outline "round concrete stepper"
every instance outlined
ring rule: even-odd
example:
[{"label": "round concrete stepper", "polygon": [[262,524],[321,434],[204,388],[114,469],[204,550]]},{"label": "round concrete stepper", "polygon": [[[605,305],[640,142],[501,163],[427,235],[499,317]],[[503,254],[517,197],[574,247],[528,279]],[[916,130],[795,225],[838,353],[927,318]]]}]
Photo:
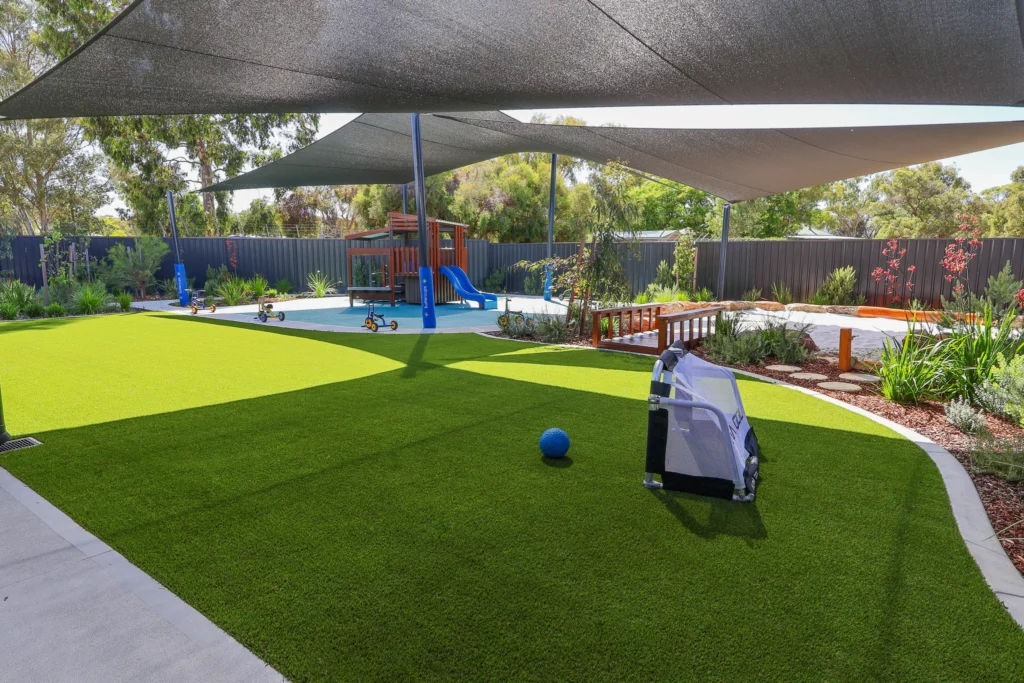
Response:
[{"label": "round concrete stepper", "polygon": [[791,378],[800,380],[811,381],[827,380],[828,376],[816,373],[804,372],[797,372],[790,375]]},{"label": "round concrete stepper", "polygon": [[879,377],[876,375],[865,373],[841,373],[838,378],[845,380],[862,383],[877,383],[881,381]]},{"label": "round concrete stepper", "polygon": [[861,386],[855,384],[844,382],[836,382],[830,381],[828,382],[820,382],[817,386],[822,389],[851,393],[855,393],[861,391]]},{"label": "round concrete stepper", "polygon": [[798,372],[802,369],[798,366],[786,365],[770,365],[765,367],[765,369],[770,371],[790,373]]}]

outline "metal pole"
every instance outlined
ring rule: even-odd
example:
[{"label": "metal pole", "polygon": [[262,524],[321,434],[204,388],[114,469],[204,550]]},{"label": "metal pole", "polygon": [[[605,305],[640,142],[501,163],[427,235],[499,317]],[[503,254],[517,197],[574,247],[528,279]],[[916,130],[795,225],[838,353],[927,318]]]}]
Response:
[{"label": "metal pole", "polygon": [[188,306],[190,298],[184,264],[182,262],[178,239],[174,201],[172,190],[167,190],[166,195],[169,209],[170,225],[175,260],[174,271],[179,303],[183,307]]},{"label": "metal pole", "polygon": [[6,431],[3,407],[2,392],[0,392],[0,445],[10,440],[12,436]]},{"label": "metal pole", "polygon": [[724,207],[722,231],[720,251],[720,258],[718,278],[718,298],[721,302],[725,300],[725,291],[728,237],[730,219],[731,205],[727,202]]},{"label": "metal pole", "polygon": [[[551,154],[551,168],[549,201],[548,222],[547,251],[547,259],[552,258],[553,252],[553,236],[555,212],[556,195],[557,153]],[[544,300],[549,301],[552,299],[552,267],[549,263],[545,270],[545,280],[543,294]]]},{"label": "metal pole", "polygon": [[407,208],[408,200],[408,183],[404,183],[402,186],[402,214],[408,214],[408,206]]},{"label": "metal pole", "polygon": [[434,303],[434,291],[433,274],[429,261],[429,255],[426,212],[425,188],[424,184],[420,114],[415,112],[411,117],[413,146],[414,186],[417,214],[417,222],[419,241],[419,280],[421,304],[421,316],[424,329],[436,329],[436,319]]}]

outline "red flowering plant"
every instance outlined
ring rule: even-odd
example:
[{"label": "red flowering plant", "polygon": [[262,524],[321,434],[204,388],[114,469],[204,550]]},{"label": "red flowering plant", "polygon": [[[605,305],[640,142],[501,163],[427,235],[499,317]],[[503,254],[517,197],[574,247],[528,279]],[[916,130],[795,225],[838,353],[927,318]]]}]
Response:
[{"label": "red flowering plant", "polygon": [[942,299],[943,309],[955,316],[960,317],[978,308],[979,303],[970,286],[969,266],[981,249],[979,222],[978,217],[962,214],[957,217],[959,222],[956,235],[951,243],[947,246],[940,264],[945,272],[944,277],[945,281],[952,284],[952,301]]},{"label": "red flowering plant", "polygon": [[890,238],[881,252],[886,261],[886,268],[877,267],[870,273],[877,283],[885,286],[886,303],[890,305],[904,305],[914,285],[913,278],[916,271],[916,265],[904,266],[903,260],[907,252],[907,248],[900,248],[899,243],[895,238]]}]

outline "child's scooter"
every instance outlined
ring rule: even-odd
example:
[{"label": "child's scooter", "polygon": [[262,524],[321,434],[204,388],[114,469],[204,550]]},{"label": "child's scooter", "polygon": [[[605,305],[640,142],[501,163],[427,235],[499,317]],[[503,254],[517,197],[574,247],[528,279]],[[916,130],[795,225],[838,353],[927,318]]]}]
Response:
[{"label": "child's scooter", "polygon": [[[193,289],[189,290],[190,296],[190,302],[189,304],[191,312],[193,315],[197,314],[199,310],[205,310],[207,307],[205,290],[201,289]],[[211,313],[215,312],[216,307],[213,303],[209,304],[209,309]]]},{"label": "child's scooter", "polygon": [[257,317],[261,322],[266,323],[270,317],[274,317],[281,321],[285,321],[285,313],[280,311],[274,312],[272,303],[266,302],[264,297],[258,297],[258,310]]},{"label": "child's scooter", "polygon": [[385,319],[384,315],[375,312],[375,306],[373,302],[369,302],[368,307],[367,316],[364,322],[365,327],[374,332],[378,331],[379,327],[384,326],[389,326],[391,330],[398,330],[398,321],[392,320],[389,325]]}]

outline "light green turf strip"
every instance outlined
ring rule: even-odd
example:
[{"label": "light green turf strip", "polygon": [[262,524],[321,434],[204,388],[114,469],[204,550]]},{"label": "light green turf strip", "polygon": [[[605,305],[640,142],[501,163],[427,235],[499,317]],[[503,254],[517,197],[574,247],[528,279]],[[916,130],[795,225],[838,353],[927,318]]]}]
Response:
[{"label": "light green turf strip", "polygon": [[183,323],[170,316],[157,314],[133,314],[0,324],[0,379],[3,383],[8,427],[20,434],[86,425],[262,396],[355,379],[400,368],[402,363],[366,352],[298,337],[262,334],[258,329]]},{"label": "light green turf strip", "polygon": [[[863,417],[783,387],[741,379],[746,408],[763,447],[763,481],[756,504],[744,505],[642,488],[650,359],[580,350],[554,350],[468,335],[354,335],[261,329],[181,318],[156,321],[133,315],[140,329],[134,344],[118,346],[119,361],[131,365],[159,335],[211,340],[204,357],[217,360],[219,342],[245,330],[252,351],[300,342],[327,347],[309,354],[369,359],[396,369],[348,380],[231,402],[229,387],[208,387],[203,407],[39,433],[46,445],[0,457],[0,463],[295,681],[428,679],[433,680],[1024,680],[1024,636],[988,589],[959,536],[937,468],[918,447]],[[56,386],[70,395],[95,395],[97,379],[64,370],[73,363],[44,361],[18,370],[7,400],[24,419],[43,426],[51,416],[34,398],[39,386]],[[555,464],[538,457],[537,436],[553,425],[572,435],[571,460]],[[155,380],[136,386],[117,374],[101,400],[117,404],[118,389],[144,403],[161,390]],[[7,343],[0,325],[0,342],[16,354],[34,342],[31,333]],[[110,323],[91,320],[75,325],[83,337]],[[263,391],[259,375],[247,375],[255,392]],[[180,371],[195,379],[202,369]]]}]

